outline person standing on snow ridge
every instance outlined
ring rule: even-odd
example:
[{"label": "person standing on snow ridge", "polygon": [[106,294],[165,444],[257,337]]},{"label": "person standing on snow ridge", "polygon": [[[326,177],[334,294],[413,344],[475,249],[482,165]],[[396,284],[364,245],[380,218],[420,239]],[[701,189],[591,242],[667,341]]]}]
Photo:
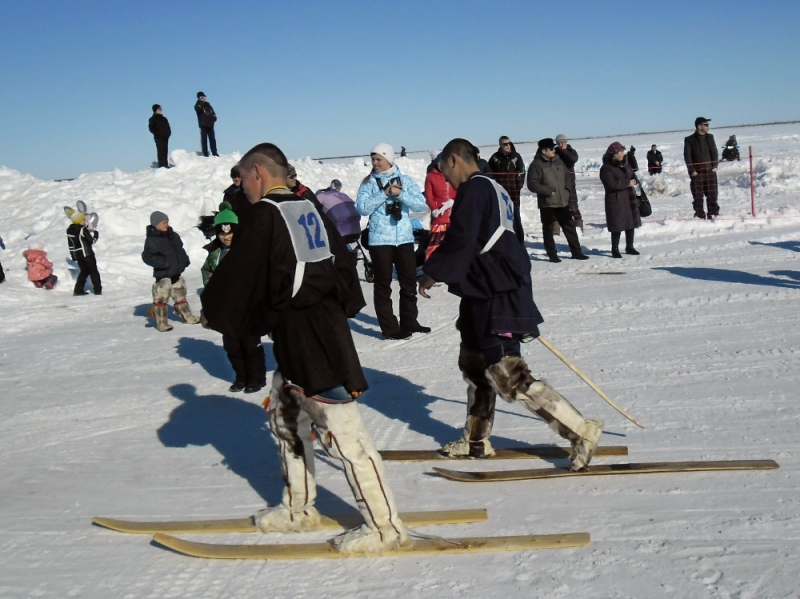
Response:
[{"label": "person standing on snow ridge", "polygon": [[427,204],[431,212],[430,236],[425,258],[427,260],[443,241],[450,222],[450,216],[456,195],[456,191],[446,179],[438,167],[439,161],[439,153],[432,162],[425,179],[425,196]]},{"label": "person standing on snow ridge", "polygon": [[[235,379],[229,388],[230,392],[256,393],[266,385],[266,373],[265,354],[260,335],[252,329],[248,329],[238,336],[224,333],[222,337],[224,349],[235,373]],[[228,253],[239,221],[237,216],[228,203],[223,202],[214,218],[215,231],[217,235],[216,239],[204,247],[209,254],[201,269],[203,284],[207,286],[215,270]]]},{"label": "person standing on snow ridge", "polygon": [[648,168],[648,173],[652,176],[661,173],[663,169],[663,154],[657,149],[657,145],[653,144],[647,154]]},{"label": "person standing on snow ridge", "polygon": [[171,129],[168,120],[163,114],[162,106],[155,104],[152,106],[153,114],[149,120],[148,130],[153,134],[157,150],[157,162],[159,168],[169,168],[168,159],[168,141],[171,134]]},{"label": "person standing on snow ridge", "polygon": [[[577,153],[568,142],[566,136],[562,134],[558,134],[556,138],[556,153],[569,171],[572,182],[569,206],[575,225],[583,231],[583,225],[582,216],[579,208],[576,187],[575,165],[579,157]],[[558,234],[555,229],[558,225],[554,224],[554,234]]]},{"label": "person standing on snow ridge", "polygon": [[[695,121],[696,132],[684,139],[684,158],[690,178],[690,189],[693,199],[694,217],[709,220],[719,215],[717,169],[719,156],[713,135],[708,134],[710,119],[699,117]],[[704,196],[706,197],[707,211],[704,211]]]},{"label": "person standing on snow ridge", "polygon": [[506,189],[514,203],[515,209],[519,212],[520,204],[520,193],[525,177],[525,164],[510,138],[502,135],[499,139],[499,149],[490,158],[488,162],[489,171],[492,177]]},{"label": "person standing on snow ridge", "polygon": [[[401,173],[395,162],[394,149],[387,143],[378,143],[371,151],[372,172],[364,178],[357,195],[356,208],[361,215],[369,217],[369,249],[375,276],[374,283],[374,302],[377,319],[384,337],[388,339],[408,339],[414,332],[429,333],[431,329],[419,324],[416,291],[416,259],[414,249],[413,227],[409,213],[425,211],[425,199],[413,179]],[[396,268],[398,281],[400,285],[399,323],[393,312],[391,295],[392,267]]]},{"label": "person standing on snow ridge", "polygon": [[[4,282],[6,277],[4,271],[2,267],[2,264],[0,264],[0,283]],[[4,245],[2,237],[0,235],[0,248],[5,249],[5,245]]]},{"label": "person standing on snow ridge", "polygon": [[169,218],[164,212],[156,211],[150,215],[150,224],[147,228],[142,260],[152,268],[155,281],[152,287],[153,306],[147,315],[155,318],[157,328],[161,333],[174,329],[167,321],[167,300],[172,297],[175,311],[186,324],[198,324],[200,319],[193,315],[186,299],[186,284],[181,274],[191,264],[180,237],[169,225]]},{"label": "person standing on snow ridge", "polygon": [[573,259],[584,260],[589,259],[582,251],[575,225],[569,205],[574,193],[574,182],[566,166],[556,153],[556,144],[552,138],[545,138],[538,141],[538,150],[528,170],[527,179],[528,189],[537,195],[543,234],[543,244],[550,261],[555,263],[562,262],[558,256],[553,235],[553,227],[556,222],[561,226],[570,248]]},{"label": "person standing on snow ridge", "polygon": [[210,140],[211,152],[212,156],[218,156],[214,127],[217,117],[212,106],[207,101],[204,92],[197,92],[197,101],[194,107],[198,120],[199,129],[200,127],[202,152],[205,157],[209,157],[208,144]]},{"label": "person standing on snow ridge", "polygon": [[409,536],[400,518],[384,472],[382,460],[364,426],[356,400],[368,387],[347,321],[365,305],[355,267],[357,258],[347,249],[329,219],[323,217],[312,202],[291,192],[287,185],[288,160],[274,144],[262,143],[249,150],[240,161],[244,189],[253,205],[246,221],[236,232],[237,239],[226,258],[219,265],[201,297],[203,325],[220,332],[239,335],[249,328],[272,337],[276,367],[268,404],[270,427],[277,440],[285,485],[282,504],[258,512],[253,519],[260,530],[286,532],[311,530],[319,526],[320,516],[315,506],[316,491],[312,429],[326,453],[339,460],[365,523],[333,539],[334,548],[343,553],[380,553],[406,543]]},{"label": "person standing on snow ridge", "polygon": [[589,464],[602,431],[602,421],[584,418],[571,404],[546,382],[534,379],[520,352],[520,342],[539,336],[538,325],[544,322],[532,296],[531,263],[525,247],[520,219],[506,190],[480,172],[477,163],[477,149],[466,139],[453,139],[445,146],[440,162],[442,172],[457,191],[450,227],[444,241],[423,267],[425,274],[418,285],[423,298],[438,280],[447,283],[449,292],[460,297],[458,328],[462,336],[458,364],[468,387],[467,419],[461,438],[444,446],[441,451],[444,456],[484,458],[495,454],[490,442],[497,394],[507,401],[519,401],[549,424],[553,430],[572,444],[571,470],[581,470]]},{"label": "person standing on snow ridge", "polygon": [[77,209],[68,215],[72,222],[66,231],[70,256],[72,260],[76,261],[79,267],[79,272],[74,289],[73,295],[78,296],[88,295],[84,288],[87,278],[91,279],[94,295],[102,295],[102,286],[93,246],[98,240],[100,234],[96,231],[89,231],[86,215]]}]

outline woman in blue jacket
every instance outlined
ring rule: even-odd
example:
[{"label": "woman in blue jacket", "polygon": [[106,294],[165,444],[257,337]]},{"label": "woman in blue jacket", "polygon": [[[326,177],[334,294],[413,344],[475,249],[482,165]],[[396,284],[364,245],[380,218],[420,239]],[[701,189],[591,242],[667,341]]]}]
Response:
[{"label": "woman in blue jacket", "polygon": [[[373,170],[363,181],[357,195],[356,208],[361,215],[369,217],[369,246],[375,275],[374,286],[374,302],[377,318],[384,337],[388,339],[405,339],[415,332],[429,333],[431,328],[420,325],[417,320],[418,313],[416,291],[416,263],[413,245],[414,240],[410,212],[423,212],[426,208],[426,202],[417,184],[394,165],[395,157],[393,148],[389,144],[380,143],[371,150]],[[396,268],[400,289],[400,322],[394,315],[391,296],[392,266]]]}]

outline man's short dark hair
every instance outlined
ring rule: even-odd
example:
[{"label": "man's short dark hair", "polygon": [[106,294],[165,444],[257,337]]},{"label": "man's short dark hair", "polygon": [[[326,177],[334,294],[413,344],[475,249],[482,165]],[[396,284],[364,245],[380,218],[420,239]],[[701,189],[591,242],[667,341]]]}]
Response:
[{"label": "man's short dark hair", "polygon": [[451,157],[456,155],[460,157],[467,163],[473,163],[477,166],[479,152],[477,147],[467,140],[462,138],[455,138],[446,144],[441,153],[440,160],[445,161]]},{"label": "man's short dark hair", "polygon": [[276,145],[266,142],[257,145],[251,149],[240,159],[239,164],[240,169],[246,169],[255,164],[260,164],[273,176],[285,177],[288,171],[289,165],[287,158],[281,150]]}]

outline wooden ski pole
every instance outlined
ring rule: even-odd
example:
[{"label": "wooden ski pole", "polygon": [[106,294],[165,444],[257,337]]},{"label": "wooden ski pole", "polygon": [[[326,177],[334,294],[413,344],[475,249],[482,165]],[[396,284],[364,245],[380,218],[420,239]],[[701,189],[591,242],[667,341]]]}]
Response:
[{"label": "wooden ski pole", "polygon": [[537,339],[564,363],[603,399],[617,411],[642,429],[646,428],[638,420],[627,413],[612,400],[573,363],[561,352],[546,339],[540,335]]}]

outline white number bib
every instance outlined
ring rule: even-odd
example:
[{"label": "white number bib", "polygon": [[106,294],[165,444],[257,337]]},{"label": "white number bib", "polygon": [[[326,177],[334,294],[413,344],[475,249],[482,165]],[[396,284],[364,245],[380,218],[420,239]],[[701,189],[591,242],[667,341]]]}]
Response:
[{"label": "white number bib", "polygon": [[310,200],[303,200],[280,202],[265,199],[261,200],[271,204],[278,208],[289,232],[297,263],[294,280],[292,298],[296,295],[302,283],[306,262],[318,262],[332,257],[327,232],[319,214]]},{"label": "white number bib", "polygon": [[502,234],[506,231],[514,232],[514,205],[508,193],[502,186],[492,179],[482,175],[479,176],[486,179],[492,183],[495,191],[498,204],[500,219],[500,224],[486,244],[480,253],[487,253],[499,239]]}]

